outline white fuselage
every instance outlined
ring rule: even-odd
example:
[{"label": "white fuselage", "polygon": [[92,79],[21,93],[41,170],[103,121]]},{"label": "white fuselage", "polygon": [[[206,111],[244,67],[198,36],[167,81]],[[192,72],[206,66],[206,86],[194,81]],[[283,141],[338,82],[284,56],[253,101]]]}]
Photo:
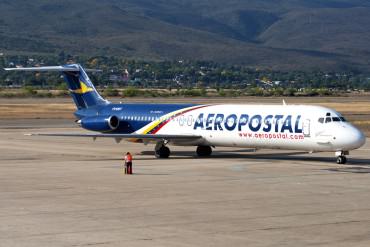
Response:
[{"label": "white fuselage", "polygon": [[315,152],[318,151],[348,151],[361,147],[365,142],[365,137],[363,133],[344,119],[340,114],[333,110],[328,108],[317,106],[293,105],[205,105],[204,107],[196,108],[177,116],[170,119],[167,124],[160,129],[158,134],[181,134],[188,135],[190,134],[202,136],[202,140],[196,143],[172,142],[176,145],[199,145],[260,148],[303,150]]}]

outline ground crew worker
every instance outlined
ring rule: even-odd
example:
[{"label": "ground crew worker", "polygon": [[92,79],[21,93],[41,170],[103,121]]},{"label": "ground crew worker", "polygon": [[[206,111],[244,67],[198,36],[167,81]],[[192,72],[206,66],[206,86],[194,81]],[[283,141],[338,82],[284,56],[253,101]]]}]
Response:
[{"label": "ground crew worker", "polygon": [[127,152],[124,158],[125,164],[125,174],[132,174],[132,159],[133,159],[131,154],[129,153],[131,152]]}]

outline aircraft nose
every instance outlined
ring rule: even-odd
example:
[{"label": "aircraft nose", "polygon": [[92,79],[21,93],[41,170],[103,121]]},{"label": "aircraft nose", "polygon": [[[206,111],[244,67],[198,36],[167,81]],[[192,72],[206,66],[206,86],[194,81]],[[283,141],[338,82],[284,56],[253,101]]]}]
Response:
[{"label": "aircraft nose", "polygon": [[353,150],[359,148],[364,145],[366,141],[366,137],[365,136],[360,130],[355,127],[351,125],[346,125],[341,128],[336,130],[336,140],[337,148],[341,149],[342,150],[348,150],[346,151]]},{"label": "aircraft nose", "polygon": [[361,147],[365,144],[366,140],[366,136],[364,135],[362,131],[354,127],[352,127],[352,129],[350,132],[349,140],[348,141],[352,149],[356,149]]}]

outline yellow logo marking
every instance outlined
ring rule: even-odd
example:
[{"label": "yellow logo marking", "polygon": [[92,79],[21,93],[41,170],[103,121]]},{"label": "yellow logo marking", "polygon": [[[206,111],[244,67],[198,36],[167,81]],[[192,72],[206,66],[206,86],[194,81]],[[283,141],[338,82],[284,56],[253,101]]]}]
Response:
[{"label": "yellow logo marking", "polygon": [[80,94],[82,94],[93,91],[93,89],[87,86],[84,82],[80,81],[80,89],[73,90],[69,90],[73,93]]}]

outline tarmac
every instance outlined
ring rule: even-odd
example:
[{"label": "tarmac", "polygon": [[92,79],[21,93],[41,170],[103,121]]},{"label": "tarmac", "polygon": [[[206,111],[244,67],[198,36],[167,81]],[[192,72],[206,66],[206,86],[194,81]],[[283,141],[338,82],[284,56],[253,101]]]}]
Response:
[{"label": "tarmac", "polygon": [[[196,158],[195,147],[171,147],[172,155],[170,159],[155,159],[153,153],[154,146],[124,142],[118,144],[108,139],[60,138],[23,136],[27,133],[80,131],[67,120],[21,120],[15,122],[0,120],[0,246],[162,246],[347,246],[370,246],[370,141],[361,149],[351,152],[348,165],[336,165],[333,153],[308,154],[303,152],[230,148],[216,148],[211,158]],[[134,153],[134,175],[123,175],[122,156],[127,151]]]}]

